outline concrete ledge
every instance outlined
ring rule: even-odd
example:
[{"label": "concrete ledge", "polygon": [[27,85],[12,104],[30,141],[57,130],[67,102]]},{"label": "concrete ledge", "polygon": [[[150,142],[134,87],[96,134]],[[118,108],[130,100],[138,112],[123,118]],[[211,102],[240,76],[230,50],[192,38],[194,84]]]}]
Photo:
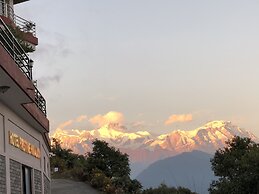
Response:
[{"label": "concrete ledge", "polygon": [[0,43],[0,66],[14,82],[14,83],[25,93],[23,94],[28,96],[31,102],[22,102],[27,104],[21,104],[19,105],[23,106],[28,113],[44,128],[46,132],[49,132],[49,122],[45,115],[43,113],[37,106],[35,102],[35,93],[34,86],[31,80],[28,79],[19,68],[14,61]]},{"label": "concrete ledge", "polygon": [[34,119],[48,132],[49,132],[49,121],[45,116],[40,110],[35,103],[31,103],[27,104],[23,104],[23,106]]},{"label": "concrete ledge", "polygon": [[28,32],[21,32],[24,34],[23,39],[23,40],[28,42],[36,46],[38,45],[38,38],[34,36],[33,35],[32,33]]},{"label": "concrete ledge", "polygon": [[0,67],[2,67],[5,71],[13,80],[25,93],[28,97],[30,97],[33,102],[34,102],[35,98],[35,94],[33,82],[29,80],[19,68],[14,61],[0,43]]}]

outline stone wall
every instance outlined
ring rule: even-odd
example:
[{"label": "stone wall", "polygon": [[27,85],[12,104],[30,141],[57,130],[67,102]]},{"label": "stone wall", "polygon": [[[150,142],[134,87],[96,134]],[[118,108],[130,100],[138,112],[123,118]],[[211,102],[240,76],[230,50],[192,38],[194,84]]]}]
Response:
[{"label": "stone wall", "polygon": [[6,189],[6,161],[4,156],[0,155],[0,194],[5,194],[7,192]]},{"label": "stone wall", "polygon": [[34,169],[34,182],[35,190],[35,194],[42,194],[42,176],[41,171]]},{"label": "stone wall", "polygon": [[51,193],[50,190],[50,182],[48,178],[47,179],[46,175],[44,175],[44,194],[50,194]]},{"label": "stone wall", "polygon": [[10,173],[11,189],[11,194],[20,194],[22,193],[21,176],[21,165],[20,163],[10,159]]}]

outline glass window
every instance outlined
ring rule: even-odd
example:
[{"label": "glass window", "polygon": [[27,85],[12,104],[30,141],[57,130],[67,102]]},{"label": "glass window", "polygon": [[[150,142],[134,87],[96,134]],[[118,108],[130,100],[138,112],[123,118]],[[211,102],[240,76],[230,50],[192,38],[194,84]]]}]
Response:
[{"label": "glass window", "polygon": [[31,168],[27,167],[28,166],[23,166],[22,169],[23,189],[23,193],[26,194],[32,194],[32,175]]},{"label": "glass window", "polygon": [[46,160],[44,156],[44,171],[46,174]]}]

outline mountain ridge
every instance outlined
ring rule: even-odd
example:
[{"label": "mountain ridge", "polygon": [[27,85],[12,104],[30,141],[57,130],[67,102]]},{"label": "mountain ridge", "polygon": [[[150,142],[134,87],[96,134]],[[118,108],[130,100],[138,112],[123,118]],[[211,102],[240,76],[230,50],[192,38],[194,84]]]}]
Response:
[{"label": "mountain ridge", "polygon": [[64,130],[58,129],[52,136],[52,138],[60,139],[63,147],[71,149],[75,152],[81,154],[91,151],[92,147],[91,142],[97,138],[105,141],[124,152],[128,153],[132,162],[144,162],[151,163],[157,160],[176,155],[183,152],[195,150],[200,150],[212,154],[215,150],[224,146],[226,141],[236,135],[244,137],[248,137],[257,142],[258,138],[250,132],[232,124],[230,121],[225,121],[219,120],[209,122],[202,126],[190,131],[180,130],[175,130],[169,133],[156,136],[146,131],[126,132],[124,127],[116,123],[107,124],[99,128],[91,130]]},{"label": "mountain ridge", "polygon": [[159,186],[161,183],[165,183],[167,185],[176,187],[180,186],[188,188],[193,191],[200,193],[207,194],[209,186],[212,181],[218,179],[214,175],[210,165],[210,159],[214,156],[207,153],[198,150],[194,150],[191,152],[184,152],[178,155],[171,157],[166,158],[155,162],[150,165],[137,176],[136,179],[141,182],[144,188],[155,187]]}]

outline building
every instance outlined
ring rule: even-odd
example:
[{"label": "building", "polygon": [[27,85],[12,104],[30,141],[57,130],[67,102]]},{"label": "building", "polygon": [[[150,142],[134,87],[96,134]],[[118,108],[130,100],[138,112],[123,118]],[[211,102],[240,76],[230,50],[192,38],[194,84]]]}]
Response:
[{"label": "building", "polygon": [[22,3],[29,0],[0,0],[0,194],[46,194],[50,193],[50,164],[49,160],[50,144],[48,135],[49,131],[49,123],[46,113],[46,101],[38,90],[32,75],[33,60],[29,58],[28,53],[34,51],[38,41],[35,31],[35,24],[20,17],[14,14],[14,9],[16,4]]}]

